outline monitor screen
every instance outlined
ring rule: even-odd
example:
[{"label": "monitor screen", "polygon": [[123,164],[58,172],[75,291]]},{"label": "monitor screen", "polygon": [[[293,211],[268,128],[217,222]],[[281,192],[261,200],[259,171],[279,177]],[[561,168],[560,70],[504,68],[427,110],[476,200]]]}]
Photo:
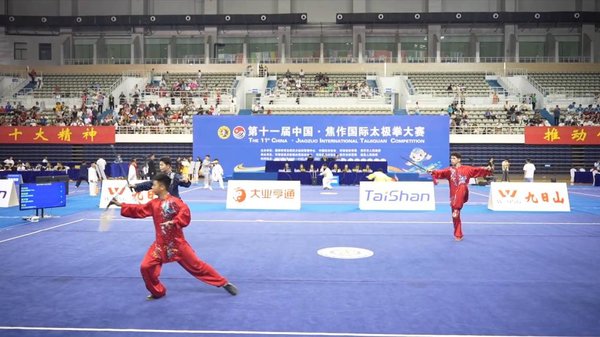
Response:
[{"label": "monitor screen", "polygon": [[60,207],[66,207],[66,190],[64,182],[55,182],[53,183],[29,183],[20,185],[20,209],[25,210],[49,208]]}]

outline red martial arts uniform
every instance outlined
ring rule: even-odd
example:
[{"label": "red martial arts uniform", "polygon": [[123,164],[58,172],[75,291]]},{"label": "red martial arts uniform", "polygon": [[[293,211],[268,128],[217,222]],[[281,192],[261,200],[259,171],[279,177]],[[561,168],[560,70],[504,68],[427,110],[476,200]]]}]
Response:
[{"label": "red martial arts uniform", "polygon": [[470,178],[483,177],[491,175],[492,171],[482,167],[475,167],[462,165],[457,168],[451,167],[440,170],[435,170],[431,173],[434,179],[446,179],[449,181],[450,195],[450,203],[453,214],[454,234],[455,238],[462,239],[463,235],[461,227],[460,211],[465,203],[468,201],[468,193],[469,195],[468,184]]},{"label": "red martial arts uniform", "polygon": [[[208,284],[219,287],[226,285],[228,281],[216,271],[213,267],[199,259],[190,245],[185,239],[182,229],[190,223],[191,217],[189,208],[181,199],[169,195],[164,199],[156,198],[144,205],[130,204],[122,204],[121,215],[125,217],[138,218],[153,217],[156,235],[156,239],[147,252],[141,264],[141,271],[146,287],[154,298],[160,298],[166,294],[166,288],[159,280],[162,264],[176,261],[187,271],[198,279]],[[173,225],[164,226],[160,224],[169,221],[174,221]]]}]

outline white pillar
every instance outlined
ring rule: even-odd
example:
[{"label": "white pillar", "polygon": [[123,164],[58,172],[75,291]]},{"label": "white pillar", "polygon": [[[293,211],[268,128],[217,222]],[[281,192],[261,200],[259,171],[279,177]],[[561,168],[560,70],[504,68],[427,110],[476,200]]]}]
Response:
[{"label": "white pillar", "polygon": [[397,43],[397,63],[402,63],[402,58],[401,43]]},{"label": "white pillar", "polygon": [[172,44],[169,42],[167,46],[167,64],[172,64]]},{"label": "white pillar", "polygon": [[480,43],[478,40],[476,43],[475,57],[475,61],[476,63],[480,63]]},{"label": "white pillar", "polygon": [[559,62],[559,41],[557,40],[555,40],[555,58],[554,62],[557,63]]},{"label": "white pillar", "polygon": [[242,63],[244,64],[248,63],[248,51],[247,53],[248,46],[247,42],[243,42],[243,58]]},{"label": "white pillar", "polygon": [[324,44],[322,41],[320,44],[320,52],[319,63],[324,63]]}]

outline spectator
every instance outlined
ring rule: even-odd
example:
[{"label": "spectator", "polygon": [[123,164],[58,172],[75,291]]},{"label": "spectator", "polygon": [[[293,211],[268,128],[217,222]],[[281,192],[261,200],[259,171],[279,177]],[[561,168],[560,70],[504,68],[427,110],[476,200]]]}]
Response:
[{"label": "spectator", "polygon": [[530,159],[526,159],[526,163],[523,168],[524,174],[524,181],[527,182],[534,182],[534,176],[536,168],[534,164],[532,163]]}]

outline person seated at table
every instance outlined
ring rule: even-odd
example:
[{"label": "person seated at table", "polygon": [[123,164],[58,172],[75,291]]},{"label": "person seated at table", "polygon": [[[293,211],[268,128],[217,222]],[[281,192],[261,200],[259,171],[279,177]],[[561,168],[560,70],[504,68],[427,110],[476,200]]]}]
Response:
[{"label": "person seated at table", "polygon": [[56,167],[55,165],[54,170],[59,171],[65,170],[65,167],[61,164],[63,163],[57,162]]},{"label": "person seated at table", "polygon": [[372,173],[373,171],[370,167],[369,163],[368,165],[367,163],[366,165],[363,169],[362,171],[365,173]]},{"label": "person seated at table", "polygon": [[309,168],[309,172],[314,172],[316,171],[314,165],[315,164],[310,164]]},{"label": "person seated at table", "polygon": [[334,163],[334,164],[331,170],[332,172],[337,173],[341,171],[337,163]]},{"label": "person seated at table", "polygon": [[285,163],[283,168],[278,171],[280,172],[292,172],[291,168],[288,162]]},{"label": "person seated at table", "polygon": [[372,173],[366,177],[367,179],[372,180],[376,182],[388,182],[395,181],[395,178],[390,177],[384,173],[382,169],[378,169],[377,171]]},{"label": "person seated at table", "polygon": [[314,162],[314,158],[312,154],[309,154],[306,160],[306,161],[310,163]]},{"label": "person seated at table", "polygon": [[299,168],[294,170],[296,172],[306,172],[306,169],[303,164],[300,164]]},{"label": "person seated at table", "polygon": [[361,172],[361,168],[359,164],[356,164],[354,168],[353,167],[352,172],[356,172],[355,173]]},{"label": "person seated at table", "polygon": [[351,172],[351,171],[348,164],[345,164],[343,169],[342,172],[347,173]]}]

